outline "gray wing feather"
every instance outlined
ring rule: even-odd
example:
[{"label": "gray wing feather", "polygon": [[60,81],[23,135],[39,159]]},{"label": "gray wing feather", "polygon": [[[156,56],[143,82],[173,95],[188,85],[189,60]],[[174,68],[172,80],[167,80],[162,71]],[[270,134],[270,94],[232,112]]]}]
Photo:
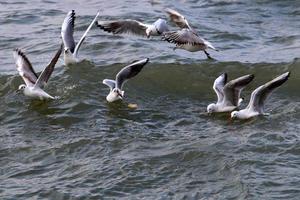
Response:
[{"label": "gray wing feather", "polygon": [[33,86],[36,82],[38,77],[32,66],[30,62],[23,52],[19,49],[15,49],[13,53],[17,68],[18,71],[20,75],[23,79],[26,85],[29,86]]},{"label": "gray wing feather", "polygon": [[48,81],[51,75],[58,60],[62,52],[63,45],[61,45],[59,49],[56,53],[55,55],[50,62],[45,68],[40,75],[37,80],[35,86],[40,87],[44,87]]},{"label": "gray wing feather", "polygon": [[283,74],[274,79],[259,87],[252,92],[249,104],[246,108],[256,112],[263,113],[264,111],[264,107],[266,100],[274,90],[280,86],[288,80],[290,73],[291,72],[287,72]]},{"label": "gray wing feather", "polygon": [[217,103],[221,103],[223,100],[224,96],[224,92],[223,90],[225,85],[227,81],[227,75],[228,74],[224,73],[220,75],[214,82],[213,88],[215,92],[217,95],[218,99]]},{"label": "gray wing feather", "polygon": [[99,12],[98,12],[91,23],[90,24],[86,31],[85,32],[76,46],[74,52],[75,57],[77,57],[79,49],[84,40],[85,40],[86,36],[90,30],[93,25],[94,25],[96,20],[99,15]]},{"label": "gray wing feather", "polygon": [[63,22],[61,30],[61,34],[62,38],[65,48],[68,48],[73,53],[75,49],[75,42],[73,37],[74,29],[75,15],[75,11],[73,10],[69,12]]},{"label": "gray wing feather", "polygon": [[186,28],[192,30],[193,30],[184,16],[178,12],[172,9],[168,8],[165,10],[169,16],[171,21],[177,25],[179,27],[183,29]]},{"label": "gray wing feather", "polygon": [[111,32],[114,34],[125,34],[129,33],[137,35],[146,36],[146,29],[147,29],[149,25],[147,25],[135,20],[121,20],[119,21],[100,21],[96,22],[96,25],[101,29],[107,32]]},{"label": "gray wing feather", "polygon": [[162,39],[175,44],[179,45],[186,44],[197,45],[201,45],[206,46],[204,39],[203,39],[189,29],[184,29],[177,31],[173,31],[165,32],[163,35]]},{"label": "gray wing feather", "polygon": [[115,87],[116,85],[116,81],[114,80],[109,79],[105,79],[101,82],[106,85],[110,88],[111,92]]},{"label": "gray wing feather", "polygon": [[123,68],[116,76],[116,88],[122,89],[123,84],[129,79],[135,76],[141,71],[145,64],[146,65],[148,63],[149,59],[147,58],[133,63]]},{"label": "gray wing feather", "polygon": [[224,86],[224,99],[223,101],[224,105],[229,106],[238,106],[239,104],[240,94],[243,89],[254,79],[254,75],[250,74],[251,75],[246,75],[230,81]]}]

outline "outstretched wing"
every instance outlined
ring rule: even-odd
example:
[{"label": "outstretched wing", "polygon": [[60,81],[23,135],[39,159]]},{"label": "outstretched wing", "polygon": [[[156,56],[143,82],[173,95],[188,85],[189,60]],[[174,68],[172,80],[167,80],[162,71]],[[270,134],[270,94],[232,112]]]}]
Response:
[{"label": "outstretched wing", "polygon": [[131,34],[143,36],[147,36],[146,34],[146,30],[148,27],[148,25],[144,24],[141,22],[134,20],[121,20],[119,21],[100,21],[96,22],[96,25],[101,29],[107,32],[115,34],[126,34],[130,33]]},{"label": "outstretched wing", "polygon": [[137,75],[148,62],[149,60],[149,58],[147,58],[133,63],[123,68],[122,69],[116,76],[116,88],[122,89],[123,84],[129,79]]},{"label": "outstretched wing", "polygon": [[101,82],[106,85],[110,88],[110,92],[111,91],[115,88],[116,82],[117,81],[109,79],[105,79]]},{"label": "outstretched wing", "polygon": [[69,12],[63,22],[61,29],[61,34],[64,45],[65,48],[70,49],[71,52],[73,53],[75,49],[75,42],[73,36],[74,29],[75,15],[75,11],[73,10]]},{"label": "outstretched wing", "polygon": [[90,24],[86,31],[85,32],[76,46],[74,52],[75,57],[77,57],[79,49],[84,40],[85,40],[86,36],[90,30],[93,25],[94,25],[96,20],[99,15],[99,12],[98,12],[93,20]]},{"label": "outstretched wing", "polygon": [[35,86],[40,87],[44,87],[48,81],[51,75],[58,60],[62,52],[63,45],[61,45],[59,49],[56,53],[55,55],[50,62],[45,68],[40,75],[37,80]]},{"label": "outstretched wing", "polygon": [[163,33],[163,35],[162,39],[174,44],[179,45],[187,44],[196,45],[201,45],[206,46],[205,40],[200,37],[193,32],[189,29],[180,29],[182,30],[175,31],[171,31]]},{"label": "outstretched wing", "polygon": [[223,90],[225,85],[227,81],[227,73],[224,73],[220,75],[214,82],[213,88],[215,92],[217,95],[218,99],[217,103],[221,103],[223,101],[224,97],[224,92]]},{"label": "outstretched wing", "polygon": [[224,86],[224,97],[223,101],[224,105],[231,106],[237,106],[239,105],[240,95],[241,91],[254,79],[254,75],[250,74],[251,75],[246,75],[230,81]]},{"label": "outstretched wing", "polygon": [[30,62],[23,52],[19,49],[15,49],[13,53],[13,54],[17,68],[18,71],[20,75],[23,79],[26,85],[28,86],[32,86],[36,83],[37,79],[37,75],[32,66]]},{"label": "outstretched wing", "polygon": [[259,87],[252,92],[249,104],[248,103],[247,109],[251,110],[255,112],[263,113],[264,111],[264,105],[266,101],[266,100],[274,90],[280,86],[285,82],[287,81],[290,74],[290,72],[287,72],[270,81]]},{"label": "outstretched wing", "polygon": [[182,29],[186,28],[191,30],[194,31],[191,27],[186,19],[183,15],[176,11],[172,9],[168,8],[165,10],[169,16],[171,21],[176,24],[176,25]]}]

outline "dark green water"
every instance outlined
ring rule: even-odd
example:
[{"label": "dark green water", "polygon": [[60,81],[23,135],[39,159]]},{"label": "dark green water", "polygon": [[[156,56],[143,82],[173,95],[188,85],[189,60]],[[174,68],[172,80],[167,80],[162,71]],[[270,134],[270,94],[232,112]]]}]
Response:
[{"label": "dark green water", "polygon": [[[0,199],[300,199],[300,96],[299,92],[300,68],[300,1],[283,0],[245,1],[236,0],[184,1],[120,1],[116,0],[106,1],[0,1],[0,189]],[[205,60],[205,54],[171,50],[173,46],[156,38],[149,39],[130,36],[113,36],[93,28],[81,48],[80,56],[87,60],[77,65],[67,68],[59,61],[46,89],[49,94],[61,97],[56,101],[43,102],[31,100],[15,92],[22,80],[17,73],[11,50],[17,47],[24,49],[38,72],[47,64],[60,43],[60,26],[68,10],[75,9],[77,14],[75,33],[75,41],[79,39],[98,10],[100,10],[100,19],[115,19],[132,18],[152,22],[158,17],[166,18],[163,9],[167,7],[175,8],[183,13],[204,37],[221,51],[211,53],[215,61]],[[249,73],[255,74],[255,79],[241,94],[246,98],[242,108],[248,103],[251,92],[259,85],[286,71],[292,71],[289,81],[273,93],[265,108],[272,115],[245,121],[229,121],[229,114],[208,116],[205,112],[207,105],[217,99],[212,88],[213,80],[223,72],[227,72],[230,79]],[[122,103],[108,104],[105,99],[109,89],[101,83],[104,78],[111,78],[126,64],[149,56],[150,62],[137,77],[129,81],[125,88],[126,101]],[[138,104],[138,109],[128,108],[128,103]]]}]

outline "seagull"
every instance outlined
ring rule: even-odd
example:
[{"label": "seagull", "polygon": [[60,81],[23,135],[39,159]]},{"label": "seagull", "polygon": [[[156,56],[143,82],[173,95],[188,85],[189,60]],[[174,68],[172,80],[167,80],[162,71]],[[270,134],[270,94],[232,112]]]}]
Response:
[{"label": "seagull", "polygon": [[148,38],[151,36],[159,36],[165,32],[169,30],[168,26],[165,20],[159,18],[158,20],[151,24],[145,24],[139,21],[135,20],[127,19],[128,20],[110,21],[97,21],[96,24],[99,28],[105,31],[110,33],[111,32],[114,34],[123,34],[128,33],[136,35],[145,36]]},{"label": "seagull", "polygon": [[122,100],[124,96],[124,91],[122,91],[122,88],[125,82],[129,79],[137,75],[148,62],[149,60],[149,58],[144,59],[139,61],[137,61],[121,69],[117,75],[115,80],[108,79],[104,79],[103,82],[103,84],[107,85],[110,89],[110,91],[106,98],[107,101],[109,102],[113,102],[118,100]]},{"label": "seagull", "polygon": [[184,49],[191,52],[202,51],[206,54],[207,58],[212,59],[209,53],[205,50],[210,49],[212,49],[216,51],[218,51],[210,42],[206,40],[199,36],[197,32],[191,27],[185,17],[178,12],[174,10],[167,8],[166,11],[169,16],[171,21],[175,23],[177,26],[181,28],[181,30],[175,31],[164,32],[162,38],[164,40],[168,41],[168,42],[176,44],[176,46],[174,50],[178,48],[183,49]]},{"label": "seagull", "polygon": [[85,39],[87,34],[96,20],[99,14],[99,11],[83,35],[80,40],[76,45],[73,37],[75,17],[75,11],[73,10],[69,12],[68,13],[62,25],[61,30],[61,34],[64,46],[64,59],[65,65],[75,64],[76,63],[80,61],[78,57],[78,52],[81,45]]},{"label": "seagull", "polygon": [[14,58],[16,63],[17,69],[20,75],[23,79],[25,83],[26,84],[21,84],[18,89],[18,91],[23,91],[24,95],[33,98],[42,100],[51,99],[55,99],[55,98],[47,93],[42,89],[46,84],[48,81],[61,54],[62,50],[62,44],[60,48],[50,62],[44,69],[38,77],[32,66],[30,62],[23,52],[19,49],[15,49],[13,53]]},{"label": "seagull", "polygon": [[249,104],[248,105],[245,109],[238,111],[233,111],[231,114],[231,118],[234,119],[246,119],[254,117],[260,115],[269,115],[264,112],[264,107],[266,100],[274,90],[280,86],[285,82],[287,81],[290,74],[290,72],[287,72],[283,74],[259,87],[252,92]]},{"label": "seagull", "polygon": [[214,82],[213,89],[217,95],[218,99],[217,103],[213,103],[208,105],[207,107],[207,111],[208,113],[219,112],[230,112],[236,109],[241,103],[243,99],[239,97],[241,92],[254,78],[254,75],[251,74],[240,77],[231,81],[227,82],[227,74],[223,72]]}]

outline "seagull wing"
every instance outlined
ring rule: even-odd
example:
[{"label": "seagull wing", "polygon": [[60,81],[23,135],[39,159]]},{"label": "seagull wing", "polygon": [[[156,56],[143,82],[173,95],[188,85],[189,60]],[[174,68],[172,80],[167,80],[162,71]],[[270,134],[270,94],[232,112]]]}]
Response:
[{"label": "seagull wing", "polygon": [[110,88],[110,92],[111,91],[115,88],[116,82],[117,81],[109,79],[105,79],[101,82],[106,85]]},{"label": "seagull wing", "polygon": [[148,63],[149,59],[148,58],[146,59],[142,59],[144,60],[137,61],[123,68],[116,76],[116,88],[122,89],[123,84],[129,79],[135,76],[141,71],[145,64],[146,65]]},{"label": "seagull wing", "polygon": [[17,69],[20,75],[23,79],[26,85],[28,86],[32,86],[36,83],[37,79],[37,75],[32,66],[30,62],[23,52],[19,49],[15,49],[13,53],[14,58],[16,63]]},{"label": "seagull wing", "polygon": [[224,86],[224,95],[223,104],[227,106],[238,106],[240,98],[240,94],[243,89],[254,79],[254,75],[250,74],[251,75],[246,75],[230,81]]},{"label": "seagull wing", "polygon": [[175,31],[171,31],[163,33],[163,35],[162,39],[174,44],[179,45],[187,44],[196,45],[201,45],[206,46],[205,40],[200,37],[189,29],[180,29],[182,30]]},{"label": "seagull wing", "polygon": [[191,27],[186,19],[183,15],[176,11],[172,9],[168,8],[165,10],[169,16],[171,21],[176,24],[176,25],[182,29],[186,28],[191,30],[194,31]]},{"label": "seagull wing", "polygon": [[227,81],[227,73],[224,73],[220,75],[214,82],[213,88],[215,92],[217,95],[218,99],[217,103],[221,103],[223,101],[224,97],[224,92],[223,90],[225,85]]},{"label": "seagull wing", "polygon": [[62,52],[63,45],[61,45],[59,49],[48,65],[47,65],[38,78],[35,85],[37,87],[44,87],[48,81],[51,75],[58,60]]},{"label": "seagull wing", "polygon": [[75,42],[73,37],[74,29],[75,15],[75,11],[73,10],[69,12],[63,22],[61,29],[61,34],[64,45],[64,47],[70,49],[71,52],[73,53],[75,49]]},{"label": "seagull wing", "polygon": [[98,12],[93,20],[90,24],[89,26],[85,32],[76,46],[74,52],[75,57],[77,57],[79,49],[81,45],[85,39],[87,34],[90,30],[93,25],[94,25],[96,20],[99,15],[99,12]]},{"label": "seagull wing", "polygon": [[134,20],[121,20],[119,21],[98,21],[96,24],[99,28],[105,31],[110,33],[111,32],[114,34],[128,34],[128,33],[136,35],[147,36],[146,33],[146,29],[147,29],[149,25],[144,24],[141,22]]},{"label": "seagull wing", "polygon": [[285,82],[287,81],[290,74],[290,72],[287,72],[270,81],[254,90],[251,95],[250,101],[247,107],[247,109],[251,110],[255,112],[263,113],[264,111],[264,105],[266,101],[266,100],[274,90],[280,86]]}]

